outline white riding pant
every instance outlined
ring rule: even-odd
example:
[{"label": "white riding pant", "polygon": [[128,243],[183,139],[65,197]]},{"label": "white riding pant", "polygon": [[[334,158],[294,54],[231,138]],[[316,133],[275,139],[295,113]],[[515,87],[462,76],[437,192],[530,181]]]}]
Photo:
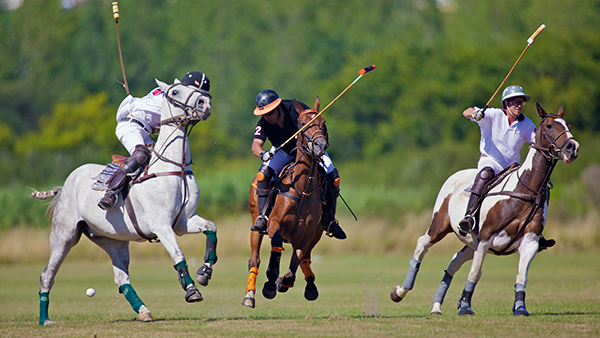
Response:
[{"label": "white riding pant", "polygon": [[504,167],[491,157],[487,156],[481,156],[478,162],[478,170],[480,171],[485,167],[491,167],[494,171],[494,175],[498,175],[501,171],[505,169]]},{"label": "white riding pant", "polygon": [[134,150],[137,145],[145,145],[149,143],[155,143],[149,136],[149,132],[145,130],[142,126],[136,123],[129,121],[123,121],[118,123],[115,132],[116,136],[126,149],[130,155],[133,154]]},{"label": "white riding pant", "polygon": [[[265,164],[274,170],[276,176],[279,174],[285,165],[295,159],[295,157],[288,154],[284,151],[279,151],[274,154],[273,158],[265,163]],[[332,173],[335,168],[328,154],[326,153],[321,157],[322,161],[319,161],[320,166],[325,170],[326,174]],[[271,151],[273,151],[277,148],[272,146]]]}]

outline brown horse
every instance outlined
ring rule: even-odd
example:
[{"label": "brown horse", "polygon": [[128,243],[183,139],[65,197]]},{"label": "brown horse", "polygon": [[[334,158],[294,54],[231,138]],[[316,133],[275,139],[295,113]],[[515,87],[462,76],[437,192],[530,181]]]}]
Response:
[{"label": "brown horse", "polygon": [[[320,116],[310,122],[318,112],[320,104],[317,96],[314,108],[304,110],[298,102],[294,101],[295,109],[301,112],[298,119],[299,128],[311,123],[298,135],[296,157],[294,162],[281,172],[279,176],[280,183],[268,224],[268,231],[272,247],[267,275],[268,279],[263,288],[263,295],[268,299],[275,298],[277,291],[286,292],[294,283],[298,266],[302,269],[306,281],[305,296],[306,300],[316,300],[319,294],[314,283],[315,277],[310,267],[311,251],[321,238],[323,230],[320,224],[323,198],[322,185],[325,176],[319,169],[319,160],[325,152],[327,145],[324,119]],[[251,243],[252,253],[249,262],[249,274],[245,297],[242,303],[243,306],[255,307],[255,287],[260,261],[259,252],[263,237],[260,233],[251,230]],[[292,245],[293,251],[288,271],[283,277],[279,277],[280,259],[284,241]],[[252,181],[248,206],[254,220],[258,217],[256,178]]]},{"label": "brown horse", "polygon": [[518,251],[520,256],[515,287],[515,301],[513,307],[513,315],[525,316],[529,315],[525,306],[525,289],[529,267],[539,248],[539,239],[546,223],[551,173],[559,159],[568,164],[577,158],[579,145],[570,132],[570,128],[563,118],[564,110],[560,107],[557,114],[547,114],[539,104],[536,105],[538,114],[542,119],[536,134],[535,143],[531,145],[527,157],[521,166],[500,174],[497,179],[489,185],[487,195],[481,203],[478,213],[479,221],[473,232],[468,234],[461,231],[457,224],[463,217],[469,195],[466,191],[477,173],[476,169],[463,170],[454,174],[445,182],[438,195],[433,212],[431,224],[426,233],[417,240],[417,245],[410,263],[410,267],[402,286],[396,286],[391,293],[392,301],[400,302],[412,288],[422,260],[429,248],[453,231],[466,246],[454,255],[433,299],[433,308],[430,314],[441,314],[441,305],[454,275],[467,260],[473,260],[466,284],[458,305],[460,315],[474,315],[470,305],[474,289],[482,274],[482,266],[486,253],[491,252],[497,255],[507,255]]}]

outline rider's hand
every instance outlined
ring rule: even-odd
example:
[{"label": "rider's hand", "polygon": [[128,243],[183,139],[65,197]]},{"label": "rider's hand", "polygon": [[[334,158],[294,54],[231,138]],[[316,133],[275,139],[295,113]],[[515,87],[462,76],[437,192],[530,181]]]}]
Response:
[{"label": "rider's hand", "polygon": [[483,110],[480,108],[474,108],[472,115],[473,120],[478,121],[480,121],[484,116]]},{"label": "rider's hand", "polygon": [[264,151],[260,153],[260,157],[263,162],[266,162],[273,158],[274,153],[270,151]]}]

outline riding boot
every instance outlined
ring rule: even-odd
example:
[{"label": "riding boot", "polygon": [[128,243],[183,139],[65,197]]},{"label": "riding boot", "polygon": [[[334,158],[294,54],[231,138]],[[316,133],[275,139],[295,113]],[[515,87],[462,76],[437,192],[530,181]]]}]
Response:
[{"label": "riding boot", "polygon": [[107,191],[97,204],[102,210],[110,210],[116,203],[118,195],[130,179],[129,175],[134,173],[139,168],[147,162],[150,156],[150,150],[144,145],[138,145],[133,153],[119,168],[111,178],[109,182]]},{"label": "riding boot", "polygon": [[251,231],[257,231],[262,234],[267,234],[268,226],[268,216],[269,200],[268,202],[271,188],[271,177],[275,174],[273,169],[263,164],[260,168],[257,177],[257,185],[256,192],[258,196],[258,211],[259,215],[255,221],[254,225],[251,227]]},{"label": "riding boot", "polygon": [[477,175],[471,189],[471,194],[468,203],[466,214],[464,218],[460,221],[458,225],[461,230],[467,233],[471,232],[475,223],[474,214],[478,206],[479,201],[481,197],[482,192],[487,183],[495,176],[493,169],[490,167],[484,167]]},{"label": "riding boot", "polygon": [[540,252],[546,249],[555,245],[556,243],[557,242],[553,239],[547,239],[541,234],[538,243],[539,244],[538,251],[539,252]]},{"label": "riding boot", "polygon": [[336,168],[332,172],[326,175],[327,185],[325,193],[325,202],[323,205],[323,209],[321,221],[321,225],[327,236],[336,238],[337,239],[346,239],[347,237],[345,233],[339,225],[339,221],[335,218],[337,199],[339,195],[340,176]]}]

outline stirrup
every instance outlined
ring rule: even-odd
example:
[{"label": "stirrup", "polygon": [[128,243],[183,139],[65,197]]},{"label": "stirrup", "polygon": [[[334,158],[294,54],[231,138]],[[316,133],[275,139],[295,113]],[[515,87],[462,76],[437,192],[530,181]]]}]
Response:
[{"label": "stirrup", "polygon": [[468,214],[459,222],[458,226],[460,230],[466,233],[471,233],[472,230],[476,222],[474,217]]},{"label": "stirrup", "polygon": [[342,240],[347,238],[347,236],[343,230],[339,225],[339,220],[335,219],[329,223],[326,227],[322,225],[323,229],[328,237]]},{"label": "stirrup", "polygon": [[116,204],[118,200],[118,196],[114,191],[110,190],[108,190],[103,197],[99,200],[98,205],[101,209],[106,211],[113,208]]},{"label": "stirrup", "polygon": [[260,233],[261,234],[268,234],[268,217],[264,215],[259,215],[256,220],[254,225],[252,225],[251,230],[252,231],[256,231]]}]

